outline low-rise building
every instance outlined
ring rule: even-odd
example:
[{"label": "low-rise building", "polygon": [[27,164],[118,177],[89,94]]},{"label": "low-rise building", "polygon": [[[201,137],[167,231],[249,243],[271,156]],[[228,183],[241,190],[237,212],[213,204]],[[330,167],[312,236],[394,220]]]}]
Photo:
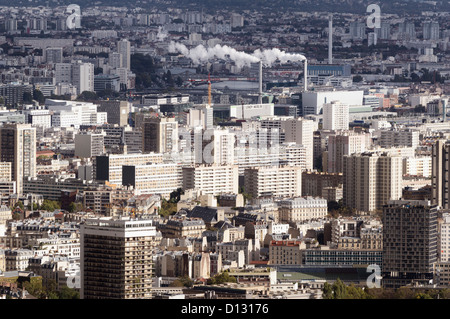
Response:
[{"label": "low-rise building", "polygon": [[320,219],[325,217],[328,213],[327,200],[322,198],[304,197],[299,197],[297,198],[289,199],[278,202],[279,206],[279,218],[281,222],[289,223],[293,223],[300,222],[313,219]]},{"label": "low-rise building", "polygon": [[197,238],[202,236],[202,232],[206,230],[205,224],[203,220],[199,218],[175,218],[167,221],[167,222],[161,230],[163,237],[174,238],[182,238],[193,237]]}]

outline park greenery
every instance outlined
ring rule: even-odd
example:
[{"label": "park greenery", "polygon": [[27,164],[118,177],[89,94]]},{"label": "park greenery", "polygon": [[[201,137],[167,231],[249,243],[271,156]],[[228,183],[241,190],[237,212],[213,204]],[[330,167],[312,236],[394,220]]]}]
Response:
[{"label": "park greenery", "polygon": [[[20,284],[22,288],[26,290],[29,294],[39,299],[80,299],[79,293],[74,289],[65,286],[58,291],[57,288],[56,281],[52,280],[49,280],[46,286],[43,285],[42,280],[31,280],[29,281],[25,281]],[[41,277],[38,278],[42,279]]]},{"label": "park greenery", "polygon": [[177,204],[180,200],[182,194],[183,196],[184,192],[181,188],[176,189],[178,190],[173,191],[170,195],[169,201],[164,198],[161,201],[161,207],[159,211],[159,214],[164,217],[168,217],[169,216],[177,213]]},{"label": "park greenery", "polygon": [[236,283],[237,281],[235,277],[231,276],[230,276],[228,271],[225,271],[212,277],[207,280],[207,284],[210,285],[216,285],[228,283]]},{"label": "park greenery", "polygon": [[347,285],[338,278],[333,284],[326,282],[323,288],[323,299],[450,299],[450,289],[436,289],[424,288],[404,287],[396,289],[378,288],[358,287],[352,284]]}]

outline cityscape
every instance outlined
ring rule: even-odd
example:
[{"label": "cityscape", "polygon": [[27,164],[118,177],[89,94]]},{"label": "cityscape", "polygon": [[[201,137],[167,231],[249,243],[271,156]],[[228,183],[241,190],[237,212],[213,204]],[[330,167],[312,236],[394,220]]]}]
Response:
[{"label": "cityscape", "polygon": [[275,314],[270,301],[349,299],[450,299],[450,36],[450,4],[446,1],[277,0],[271,1],[142,0],[138,1],[0,0],[0,299],[132,299],[173,300],[176,315],[191,314]]}]

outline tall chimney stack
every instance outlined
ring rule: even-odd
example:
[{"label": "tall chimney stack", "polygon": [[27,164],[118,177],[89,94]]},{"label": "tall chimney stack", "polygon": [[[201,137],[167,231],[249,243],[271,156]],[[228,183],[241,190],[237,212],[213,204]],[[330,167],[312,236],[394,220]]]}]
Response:
[{"label": "tall chimney stack", "polygon": [[446,99],[442,99],[443,115],[443,122],[446,122],[447,106],[448,100]]},{"label": "tall chimney stack", "polygon": [[333,16],[331,15],[329,15],[328,38],[328,64],[332,65],[332,59],[333,41]]},{"label": "tall chimney stack", "polygon": [[260,60],[259,63],[259,89],[258,104],[262,104],[262,97],[263,91],[262,76],[263,78],[262,72],[263,74],[262,67],[262,60]]},{"label": "tall chimney stack", "polygon": [[307,77],[308,73],[307,66],[307,61],[306,59],[302,62],[304,62],[304,90],[306,93],[307,89]]}]

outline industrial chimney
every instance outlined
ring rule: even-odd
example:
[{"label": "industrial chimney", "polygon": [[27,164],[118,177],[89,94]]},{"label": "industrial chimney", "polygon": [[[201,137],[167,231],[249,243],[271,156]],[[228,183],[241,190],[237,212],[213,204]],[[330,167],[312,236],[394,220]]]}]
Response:
[{"label": "industrial chimney", "polygon": [[446,99],[442,99],[443,116],[443,122],[446,122],[447,105],[448,100]]},{"label": "industrial chimney", "polygon": [[304,90],[306,93],[307,89],[307,77],[308,73],[307,66],[307,61],[306,59],[302,62],[304,62]]},{"label": "industrial chimney", "polygon": [[329,19],[328,34],[328,64],[332,65],[332,61],[333,39],[333,16],[331,15],[329,15]]},{"label": "industrial chimney", "polygon": [[262,76],[263,78],[262,71],[263,73],[262,66],[262,60],[260,60],[259,63],[259,89],[258,104],[262,104],[262,97],[263,91]]}]

